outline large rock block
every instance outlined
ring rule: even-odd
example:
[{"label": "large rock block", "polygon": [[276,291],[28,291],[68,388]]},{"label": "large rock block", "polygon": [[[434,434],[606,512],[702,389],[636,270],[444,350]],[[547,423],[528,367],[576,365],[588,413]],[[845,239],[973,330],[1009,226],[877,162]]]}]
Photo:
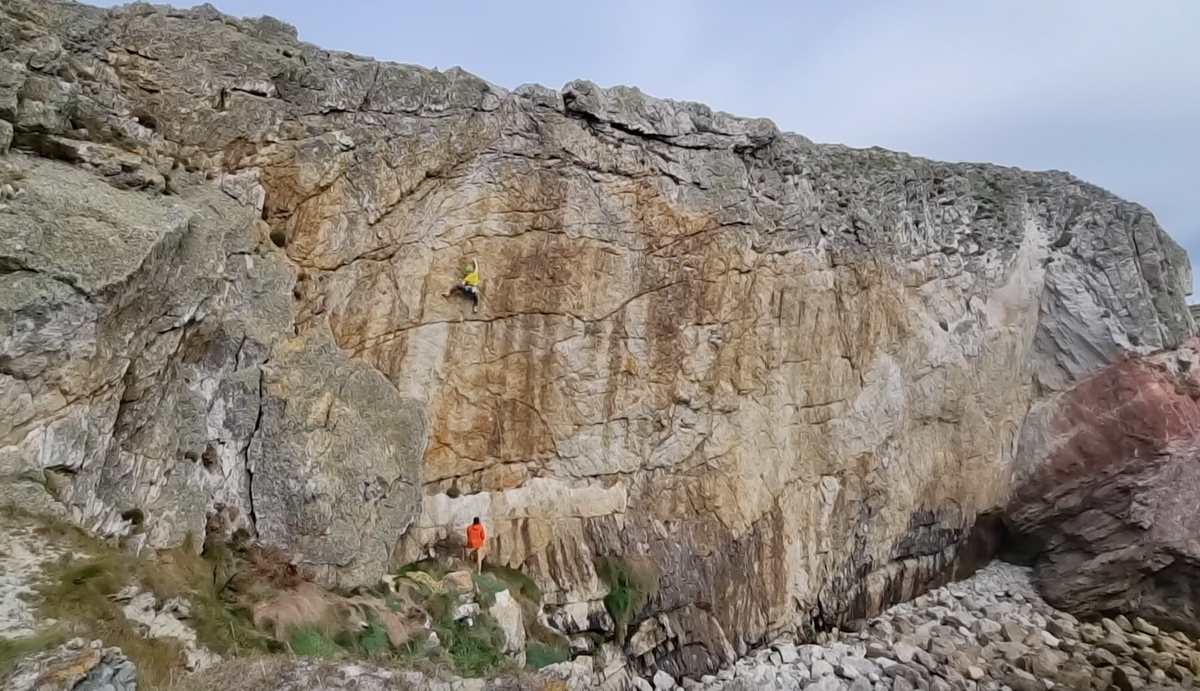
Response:
[{"label": "large rock block", "polygon": [[1179,349],[1110,365],[1083,379],[1056,401],[1047,432],[1048,458],[1017,489],[1008,509],[1008,522],[1020,540],[1026,557],[1035,560],[1037,584],[1050,604],[1084,616],[1125,612],[1196,635],[1200,632],[1200,537],[1200,470],[1200,339],[1192,339]]},{"label": "large rock block", "polygon": [[403,398],[379,372],[349,358],[335,346],[327,329],[318,329],[285,344],[265,367],[259,427],[249,450],[255,523],[260,538],[304,556],[308,563],[326,568],[325,580],[347,584],[375,584],[391,554],[391,548],[416,517],[419,506],[420,459],[426,443],[424,411],[418,402]]}]

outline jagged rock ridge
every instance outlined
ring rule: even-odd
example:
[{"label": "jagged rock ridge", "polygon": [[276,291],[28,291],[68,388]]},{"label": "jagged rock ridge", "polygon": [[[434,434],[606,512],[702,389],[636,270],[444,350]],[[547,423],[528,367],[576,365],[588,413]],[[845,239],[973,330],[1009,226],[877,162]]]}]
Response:
[{"label": "jagged rock ridge", "polygon": [[[392,564],[450,547],[472,515],[484,516],[495,539],[492,558],[535,574],[564,629],[605,626],[594,556],[648,557],[658,568],[661,588],[642,613],[644,656],[669,671],[712,669],[777,628],[834,624],[912,595],[980,555],[970,537],[977,518],[1001,507],[1013,483],[1039,466],[1056,398],[1084,374],[1123,355],[1174,347],[1191,334],[1188,258],[1145,210],[1063,173],[932,162],[901,154],[817,144],[770,124],[585,82],[506,91],[465,73],[378,62],[297,42],[295,30],[272,19],[234,20],[206,6],[187,11],[141,4],[107,11],[53,0],[10,0],[0,10],[0,141],[11,189],[0,217],[0,457],[8,500],[67,514],[93,531],[166,547],[204,530],[210,515],[296,553],[329,582],[371,582]],[[483,260],[481,310],[441,296],[471,256]]]}]

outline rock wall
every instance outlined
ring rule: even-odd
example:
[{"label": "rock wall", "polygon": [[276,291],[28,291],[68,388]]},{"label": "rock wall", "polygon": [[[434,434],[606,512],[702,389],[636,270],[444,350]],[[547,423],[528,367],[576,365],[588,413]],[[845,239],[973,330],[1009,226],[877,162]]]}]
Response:
[{"label": "rock wall", "polygon": [[[1055,400],[1079,378],[1122,355],[1174,347],[1192,333],[1189,260],[1145,210],[1063,173],[932,162],[898,153],[816,144],[771,124],[586,82],[505,90],[465,73],[382,63],[297,42],[295,30],[272,19],[234,20],[206,6],[187,11],[143,4],[107,10],[51,0],[9,0],[0,10],[0,137],[10,186],[0,220],[0,464],[10,500],[67,511],[87,528],[157,547],[180,543],[213,513],[301,556],[330,582],[370,582],[386,567],[452,548],[470,517],[483,516],[494,540],[492,558],[533,574],[565,627],[603,626],[595,556],[647,559],[661,575],[659,591],[637,620],[673,624],[643,655],[688,671],[710,669],[780,628],[834,624],[918,593],[979,550],[977,518],[1002,507],[1013,480],[1032,472],[1045,454]],[[441,296],[473,256],[483,265],[481,308]]]}]

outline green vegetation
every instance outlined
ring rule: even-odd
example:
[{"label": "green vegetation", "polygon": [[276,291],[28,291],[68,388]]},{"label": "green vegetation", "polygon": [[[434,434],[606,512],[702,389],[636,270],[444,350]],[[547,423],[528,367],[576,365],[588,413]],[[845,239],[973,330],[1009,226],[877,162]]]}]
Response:
[{"label": "green vegetation", "polygon": [[435,628],[442,645],[449,656],[453,668],[456,674],[467,677],[482,677],[494,674],[501,670],[506,661],[502,652],[504,641],[504,635],[494,620],[485,613],[475,618],[473,625],[469,625],[464,619],[447,625],[443,622]]},{"label": "green vegetation", "polygon": [[610,587],[610,593],[603,599],[606,609],[613,620],[618,644],[623,645],[630,626],[634,618],[658,592],[658,572],[653,562],[647,558],[610,556],[598,558],[596,565],[597,574]]},{"label": "green vegetation", "polygon": [[495,603],[495,595],[509,588],[508,584],[496,577],[489,574],[485,573],[475,577],[475,583],[477,594],[477,600],[483,609],[490,609]]},{"label": "green vegetation", "polygon": [[493,595],[509,588],[509,586],[506,582],[495,576],[485,572],[484,574],[477,576],[474,580],[477,590],[489,593]]},{"label": "green vegetation", "polygon": [[410,646],[410,656],[425,656],[430,662],[447,664],[457,675],[471,677],[487,676],[498,672],[504,665],[505,659],[502,652],[504,641],[503,633],[492,617],[484,611],[474,617],[473,623],[469,624],[466,619],[454,621],[453,614],[458,603],[455,595],[448,593],[435,593],[427,595],[421,604],[432,620],[432,627],[438,638],[439,647],[432,649],[421,646]]},{"label": "green vegetation", "polygon": [[7,678],[14,670],[17,662],[22,658],[27,655],[55,647],[68,640],[69,634],[59,626],[31,636],[14,639],[8,639],[0,638],[0,678]]},{"label": "green vegetation", "polygon": [[11,664],[28,652],[49,648],[77,635],[104,640],[106,645],[120,647],[138,668],[138,684],[148,688],[162,688],[178,671],[183,661],[183,646],[178,640],[145,638],[137,625],[125,618],[122,604],[112,598],[129,584],[154,594],[160,602],[179,596],[186,598],[192,608],[189,624],[197,633],[198,642],[221,655],[244,655],[272,650],[272,641],[255,630],[246,614],[223,603],[215,577],[217,564],[198,556],[191,540],[180,547],[139,558],[123,550],[119,546],[99,540],[66,523],[51,520],[10,507],[0,509],[1,518],[31,526],[40,539],[63,549],[68,556],[46,566],[39,589],[39,614],[61,623],[53,629],[30,638],[0,643],[0,667]]},{"label": "green vegetation", "polygon": [[364,654],[370,656],[378,656],[386,653],[389,648],[389,641],[387,632],[379,622],[373,622],[365,629],[360,632],[357,637],[356,647]]},{"label": "green vegetation", "polygon": [[395,575],[402,576],[414,571],[421,571],[431,576],[437,580],[444,578],[450,570],[445,564],[436,559],[427,559],[419,561],[405,564],[395,571]]},{"label": "green vegetation", "polygon": [[343,653],[344,649],[333,641],[327,638],[318,631],[311,628],[298,629],[293,633],[289,642],[292,651],[297,655],[309,657],[331,657]]},{"label": "green vegetation", "polygon": [[[518,569],[485,563],[482,575],[476,578],[476,586],[490,590],[507,589],[520,605],[526,628],[527,639],[530,646],[543,646],[533,653],[535,657],[541,655],[543,650],[561,651],[554,655],[565,655],[569,658],[567,637],[539,621],[538,616],[543,594],[536,582],[529,576]],[[486,596],[480,598],[482,603]],[[527,662],[529,654],[527,647]]]},{"label": "green vegetation", "polygon": [[508,567],[485,563],[483,568],[484,574],[496,577],[505,583],[513,595],[525,598],[536,605],[542,602],[542,594],[540,589],[532,578],[519,570]]},{"label": "green vegetation", "polygon": [[[508,590],[522,607],[528,630],[530,666],[535,668],[570,658],[566,637],[535,620],[542,593],[533,579],[516,569],[490,565],[473,582],[476,601],[483,611],[469,619],[453,621],[464,579],[445,578],[458,565],[452,560],[429,560],[403,566],[398,573],[415,575],[397,582],[398,592],[391,592],[387,585],[335,593],[306,582],[284,555],[241,542],[205,544],[201,554],[190,540],[181,547],[139,557],[64,524],[24,515],[19,517],[71,556],[47,566],[38,604],[41,615],[62,622],[59,627],[30,638],[0,642],[0,672],[6,671],[29,652],[49,648],[77,635],[103,639],[107,645],[121,647],[138,668],[138,684],[145,689],[175,689],[180,686],[184,647],[178,640],[145,638],[140,626],[126,619],[116,595],[130,585],[154,594],[160,604],[180,596],[192,606],[187,624],[196,631],[199,644],[225,657],[231,670],[246,660],[259,660],[258,665],[244,668],[267,684],[269,667],[290,654],[321,659],[363,657],[436,671],[448,669],[461,676],[484,677],[515,671],[503,653],[504,633],[487,611],[500,591]],[[427,615],[438,642],[435,646],[422,628]]]},{"label": "green vegetation", "polygon": [[42,590],[42,613],[65,623],[68,627],[104,641],[106,645],[120,647],[137,665],[140,682],[151,686],[164,685],[181,659],[183,646],[175,640],[155,640],[144,638],[124,616],[121,605],[111,599],[126,583],[133,582],[133,560],[112,554],[105,554],[83,561],[77,561],[67,558],[57,564],[57,572]]},{"label": "green vegetation", "polygon": [[533,669],[538,669],[571,659],[569,649],[564,645],[556,645],[539,642],[534,642],[526,647],[526,667]]}]

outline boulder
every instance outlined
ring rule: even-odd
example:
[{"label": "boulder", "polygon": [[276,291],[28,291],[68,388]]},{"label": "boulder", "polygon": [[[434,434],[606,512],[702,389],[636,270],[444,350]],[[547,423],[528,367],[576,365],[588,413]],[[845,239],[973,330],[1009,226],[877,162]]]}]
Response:
[{"label": "boulder", "polygon": [[983,644],[1003,640],[1003,626],[997,622],[987,618],[982,618],[975,621],[973,631]]},{"label": "boulder", "polygon": [[1141,617],[1135,617],[1132,624],[1135,631],[1151,636],[1157,636],[1160,632],[1159,628],[1151,624]]},{"label": "boulder", "polygon": [[495,601],[488,609],[488,613],[494,618],[504,635],[505,639],[503,650],[506,654],[512,657],[518,666],[525,665],[526,634],[521,605],[506,589],[495,594]]},{"label": "boulder", "polygon": [[1118,665],[1118,658],[1109,650],[1101,647],[1097,647],[1092,650],[1087,660],[1098,667],[1111,667]]},{"label": "boulder", "polygon": [[547,614],[548,623],[556,629],[568,635],[590,631],[607,632],[613,631],[614,627],[611,617],[601,600],[573,602],[557,607],[550,608]]},{"label": "boulder", "polygon": [[835,676],[826,676],[818,679],[808,686],[804,687],[806,691],[844,691],[847,687],[846,683]]},{"label": "boulder", "polygon": [[830,676],[835,674],[835,668],[828,660],[815,660],[810,667],[811,676],[815,679],[820,679],[824,677]]},{"label": "boulder", "polygon": [[[1122,610],[1141,619],[1143,627],[1161,624],[1200,635],[1200,600],[1177,595],[1200,588],[1200,543],[1200,514],[1193,509],[1200,500],[1200,347],[1200,340],[1192,340],[1174,350],[1115,363],[1082,379],[1056,401],[1047,431],[1054,444],[1045,462],[1021,484],[1008,507],[1008,521],[1035,565],[1036,582],[1049,604],[1082,616]],[[1124,615],[1112,622],[1114,633],[1134,633],[1135,626]]]},{"label": "boulder", "polygon": [[1060,618],[1051,618],[1047,623],[1046,628],[1046,632],[1060,639],[1077,639],[1079,635],[1078,631],[1072,623]]},{"label": "boulder", "polygon": [[1138,674],[1128,667],[1118,666],[1113,669],[1113,674],[1112,683],[1121,691],[1137,691],[1145,687],[1145,680]]},{"label": "boulder", "polygon": [[903,641],[899,641],[892,645],[892,651],[896,660],[902,663],[908,663],[912,662],[918,653],[923,652],[917,647],[909,643]]},{"label": "boulder", "polygon": [[420,459],[426,442],[425,423],[418,402],[402,397],[392,384],[376,370],[354,360],[336,346],[327,327],[319,327],[281,346],[269,365],[264,366],[259,432],[248,452],[255,469],[253,495],[259,538],[306,556],[311,561],[327,568],[325,580],[345,584],[373,584],[387,563],[396,537],[406,530],[419,512]]}]

